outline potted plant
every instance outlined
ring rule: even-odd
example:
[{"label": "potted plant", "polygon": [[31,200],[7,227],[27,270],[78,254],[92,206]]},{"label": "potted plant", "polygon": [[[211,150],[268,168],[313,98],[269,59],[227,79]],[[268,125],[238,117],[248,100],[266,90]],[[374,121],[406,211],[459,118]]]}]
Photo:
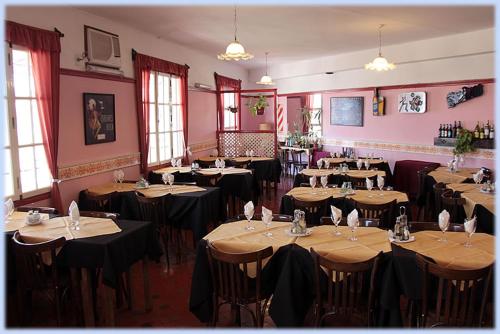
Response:
[{"label": "potted plant", "polygon": [[455,145],[453,151],[454,155],[462,155],[466,153],[471,152],[475,150],[475,148],[472,143],[473,143],[473,134],[469,130],[463,129],[457,134]]},{"label": "potted plant", "polygon": [[238,112],[238,108],[235,106],[230,106],[225,109],[228,110],[232,113],[236,113]]},{"label": "potted plant", "polygon": [[259,95],[257,102],[256,101],[253,105],[253,99],[250,100],[247,105],[249,108],[250,113],[254,116],[259,115],[263,115],[264,113],[265,108],[269,106],[269,105],[265,96],[261,95]]}]

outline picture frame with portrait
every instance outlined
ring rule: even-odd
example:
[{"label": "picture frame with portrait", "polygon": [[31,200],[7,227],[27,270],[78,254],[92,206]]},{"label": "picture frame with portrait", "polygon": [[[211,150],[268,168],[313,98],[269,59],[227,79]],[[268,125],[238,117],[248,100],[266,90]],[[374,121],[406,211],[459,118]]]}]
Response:
[{"label": "picture frame with portrait", "polygon": [[91,145],[116,141],[115,114],[115,99],[114,94],[88,93],[83,93],[85,145]]}]

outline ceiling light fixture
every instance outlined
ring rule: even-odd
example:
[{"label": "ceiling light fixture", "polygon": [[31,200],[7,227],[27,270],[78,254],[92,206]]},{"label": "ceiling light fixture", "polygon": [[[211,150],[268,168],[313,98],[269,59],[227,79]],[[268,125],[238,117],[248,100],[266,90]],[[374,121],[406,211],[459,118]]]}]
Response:
[{"label": "ceiling light fixture", "polygon": [[380,24],[379,29],[379,55],[371,62],[367,64],[365,64],[365,69],[370,70],[381,71],[385,71],[392,70],[396,67],[393,63],[389,63],[386,58],[383,57],[381,53],[381,29],[385,26],[384,24]]},{"label": "ceiling light fixture", "polygon": [[261,77],[260,81],[256,82],[257,84],[268,85],[272,85],[275,83],[271,80],[273,79],[268,75],[268,65],[267,60],[268,52],[265,53],[266,61],[266,71],[265,75]]},{"label": "ceiling light fixture", "polygon": [[226,49],[226,52],[218,55],[217,58],[220,60],[228,60],[228,61],[232,60],[236,61],[243,60],[247,60],[255,57],[251,54],[246,52],[242,44],[240,44],[237,38],[237,26],[236,5],[234,8],[234,41],[229,44]]}]

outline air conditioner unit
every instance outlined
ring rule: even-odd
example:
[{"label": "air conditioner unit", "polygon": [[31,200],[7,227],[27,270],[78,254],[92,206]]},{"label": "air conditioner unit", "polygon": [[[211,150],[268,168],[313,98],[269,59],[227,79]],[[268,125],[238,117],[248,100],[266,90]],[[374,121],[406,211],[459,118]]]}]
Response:
[{"label": "air conditioner unit", "polygon": [[88,64],[110,68],[117,69],[121,67],[119,36],[111,33],[88,26],[84,26],[85,34],[85,50],[88,60]]}]

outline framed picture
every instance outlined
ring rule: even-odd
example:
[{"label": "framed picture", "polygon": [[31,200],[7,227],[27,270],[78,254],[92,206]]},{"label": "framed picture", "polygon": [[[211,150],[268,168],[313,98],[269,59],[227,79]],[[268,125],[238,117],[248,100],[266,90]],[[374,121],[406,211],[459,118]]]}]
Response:
[{"label": "framed picture", "polygon": [[330,101],[330,125],[355,126],[362,127],[363,125],[364,97],[332,97]]},{"label": "framed picture", "polygon": [[89,145],[116,141],[115,122],[115,115],[114,94],[83,93],[84,119],[85,144]]},{"label": "framed picture", "polygon": [[426,92],[411,92],[409,93],[405,93],[399,94],[398,99],[398,109],[399,113],[426,113]]}]

